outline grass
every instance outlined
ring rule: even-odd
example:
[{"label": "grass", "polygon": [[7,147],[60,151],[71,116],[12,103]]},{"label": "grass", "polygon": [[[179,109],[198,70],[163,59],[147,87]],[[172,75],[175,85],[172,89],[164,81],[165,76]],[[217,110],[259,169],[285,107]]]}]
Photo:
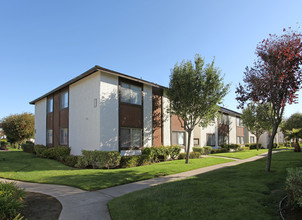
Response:
[{"label": "grass", "polygon": [[302,166],[302,154],[293,152],[285,151],[273,155],[272,167],[271,172],[265,172],[266,158],[251,162],[210,172],[183,180],[160,185],[122,196],[109,202],[109,208],[112,218],[116,220],[123,219],[210,219],[278,219],[278,203],[285,194],[284,187],[286,172],[286,168],[293,167]]},{"label": "grass", "polygon": [[210,154],[211,155],[219,156],[224,157],[234,158],[239,159],[246,159],[260,154],[267,153],[268,151],[268,149],[259,149],[259,151],[258,152],[255,148],[254,150],[243,151],[233,152],[224,153]]},{"label": "grass", "polygon": [[114,186],[162,176],[178,173],[195,169],[228,162],[233,161],[225,158],[213,158],[191,159],[190,160],[189,164],[185,164],[184,160],[169,161],[145,166],[122,169],[112,169],[108,170],[98,169],[77,169],[66,166],[56,161],[47,159],[38,158],[32,154],[21,152],[0,152],[0,177],[17,180],[41,183],[49,183],[54,184],[67,185],[87,190],[96,190]]}]

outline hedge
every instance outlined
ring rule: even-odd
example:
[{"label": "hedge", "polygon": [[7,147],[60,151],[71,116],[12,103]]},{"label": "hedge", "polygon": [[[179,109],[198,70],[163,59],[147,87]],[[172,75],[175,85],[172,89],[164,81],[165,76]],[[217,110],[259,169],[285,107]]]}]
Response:
[{"label": "hedge", "polygon": [[112,151],[97,151],[99,150],[92,151],[82,150],[82,156],[78,158],[77,164],[75,166],[79,168],[84,168],[88,167],[97,168],[107,168],[107,169],[111,168],[115,168],[119,166],[121,158],[120,152]]},{"label": "hedge", "polygon": [[34,144],[32,143],[24,143],[26,144],[22,144],[21,147],[24,152],[29,153],[35,153],[34,146]]},{"label": "hedge", "polygon": [[287,205],[293,209],[295,209],[302,208],[302,168],[300,167],[296,167],[298,168],[291,168],[287,169],[287,176],[285,184],[286,185],[287,197]]},{"label": "hedge", "polygon": [[[249,143],[251,144],[248,143],[244,145],[246,146],[244,147],[249,147],[251,149],[257,149],[257,144],[255,143]],[[262,144],[258,143],[258,145],[259,149],[263,149]]]},{"label": "hedge", "polygon": [[0,201],[0,219],[14,219],[21,211],[24,206],[24,200],[25,194],[26,194],[24,190],[15,185],[15,183],[4,183],[0,182],[0,194],[1,192]]}]

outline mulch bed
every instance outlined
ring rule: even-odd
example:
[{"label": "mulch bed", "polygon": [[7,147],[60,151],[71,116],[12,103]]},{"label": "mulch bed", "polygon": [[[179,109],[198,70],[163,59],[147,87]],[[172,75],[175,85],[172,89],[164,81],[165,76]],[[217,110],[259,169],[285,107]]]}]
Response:
[{"label": "mulch bed", "polygon": [[31,220],[58,220],[62,209],[62,206],[60,202],[55,198],[51,196],[47,195],[41,193],[27,192],[25,199],[24,198],[26,206],[21,214],[24,216],[24,219]]},{"label": "mulch bed", "polygon": [[283,217],[287,220],[301,220],[302,218],[302,209],[298,209],[292,210],[290,207],[286,206],[287,199],[285,199],[282,203],[282,205],[281,205]]}]

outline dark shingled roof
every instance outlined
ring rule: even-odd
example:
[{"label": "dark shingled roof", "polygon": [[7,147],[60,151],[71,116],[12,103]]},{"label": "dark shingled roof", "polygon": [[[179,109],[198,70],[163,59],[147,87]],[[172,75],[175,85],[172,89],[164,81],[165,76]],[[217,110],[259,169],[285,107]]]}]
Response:
[{"label": "dark shingled roof", "polygon": [[55,92],[76,82],[96,72],[97,71],[101,71],[113,75],[124,78],[128,79],[145,84],[158,88],[166,88],[166,87],[147,81],[134,77],[121,73],[108,69],[107,69],[97,65],[92,68],[88,70],[80,75],[72,79],[58,87],[54,89],[40,97],[30,102],[30,104],[34,104],[39,101]]}]

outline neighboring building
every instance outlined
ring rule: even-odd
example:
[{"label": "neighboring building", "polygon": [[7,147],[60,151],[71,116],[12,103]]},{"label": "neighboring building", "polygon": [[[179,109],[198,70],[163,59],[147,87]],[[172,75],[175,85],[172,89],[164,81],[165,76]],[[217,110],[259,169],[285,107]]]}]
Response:
[{"label": "neighboring building", "polygon": [[[166,94],[166,87],[101,67],[95,66],[84,73],[29,103],[35,105],[35,143],[50,146],[67,145],[71,147],[71,154],[78,155],[84,150],[120,151],[122,155],[139,155],[141,147],[147,147],[165,145],[180,145],[186,147],[188,135],[181,126],[183,122],[177,116],[167,113],[170,104]],[[244,127],[242,122],[240,113],[221,107],[220,112],[220,117],[214,119],[212,124],[205,128],[196,127],[192,133],[191,146],[210,146],[217,147],[223,143],[238,144],[242,145],[254,140]]]},{"label": "neighboring building", "polygon": [[205,127],[196,127],[194,130],[194,146],[204,147],[205,146],[211,146],[214,148],[218,148],[222,144],[237,144],[244,145],[244,129],[241,118],[241,113],[236,112],[225,108],[221,107],[219,113],[220,111],[219,117],[213,120],[213,121],[209,126]]}]

